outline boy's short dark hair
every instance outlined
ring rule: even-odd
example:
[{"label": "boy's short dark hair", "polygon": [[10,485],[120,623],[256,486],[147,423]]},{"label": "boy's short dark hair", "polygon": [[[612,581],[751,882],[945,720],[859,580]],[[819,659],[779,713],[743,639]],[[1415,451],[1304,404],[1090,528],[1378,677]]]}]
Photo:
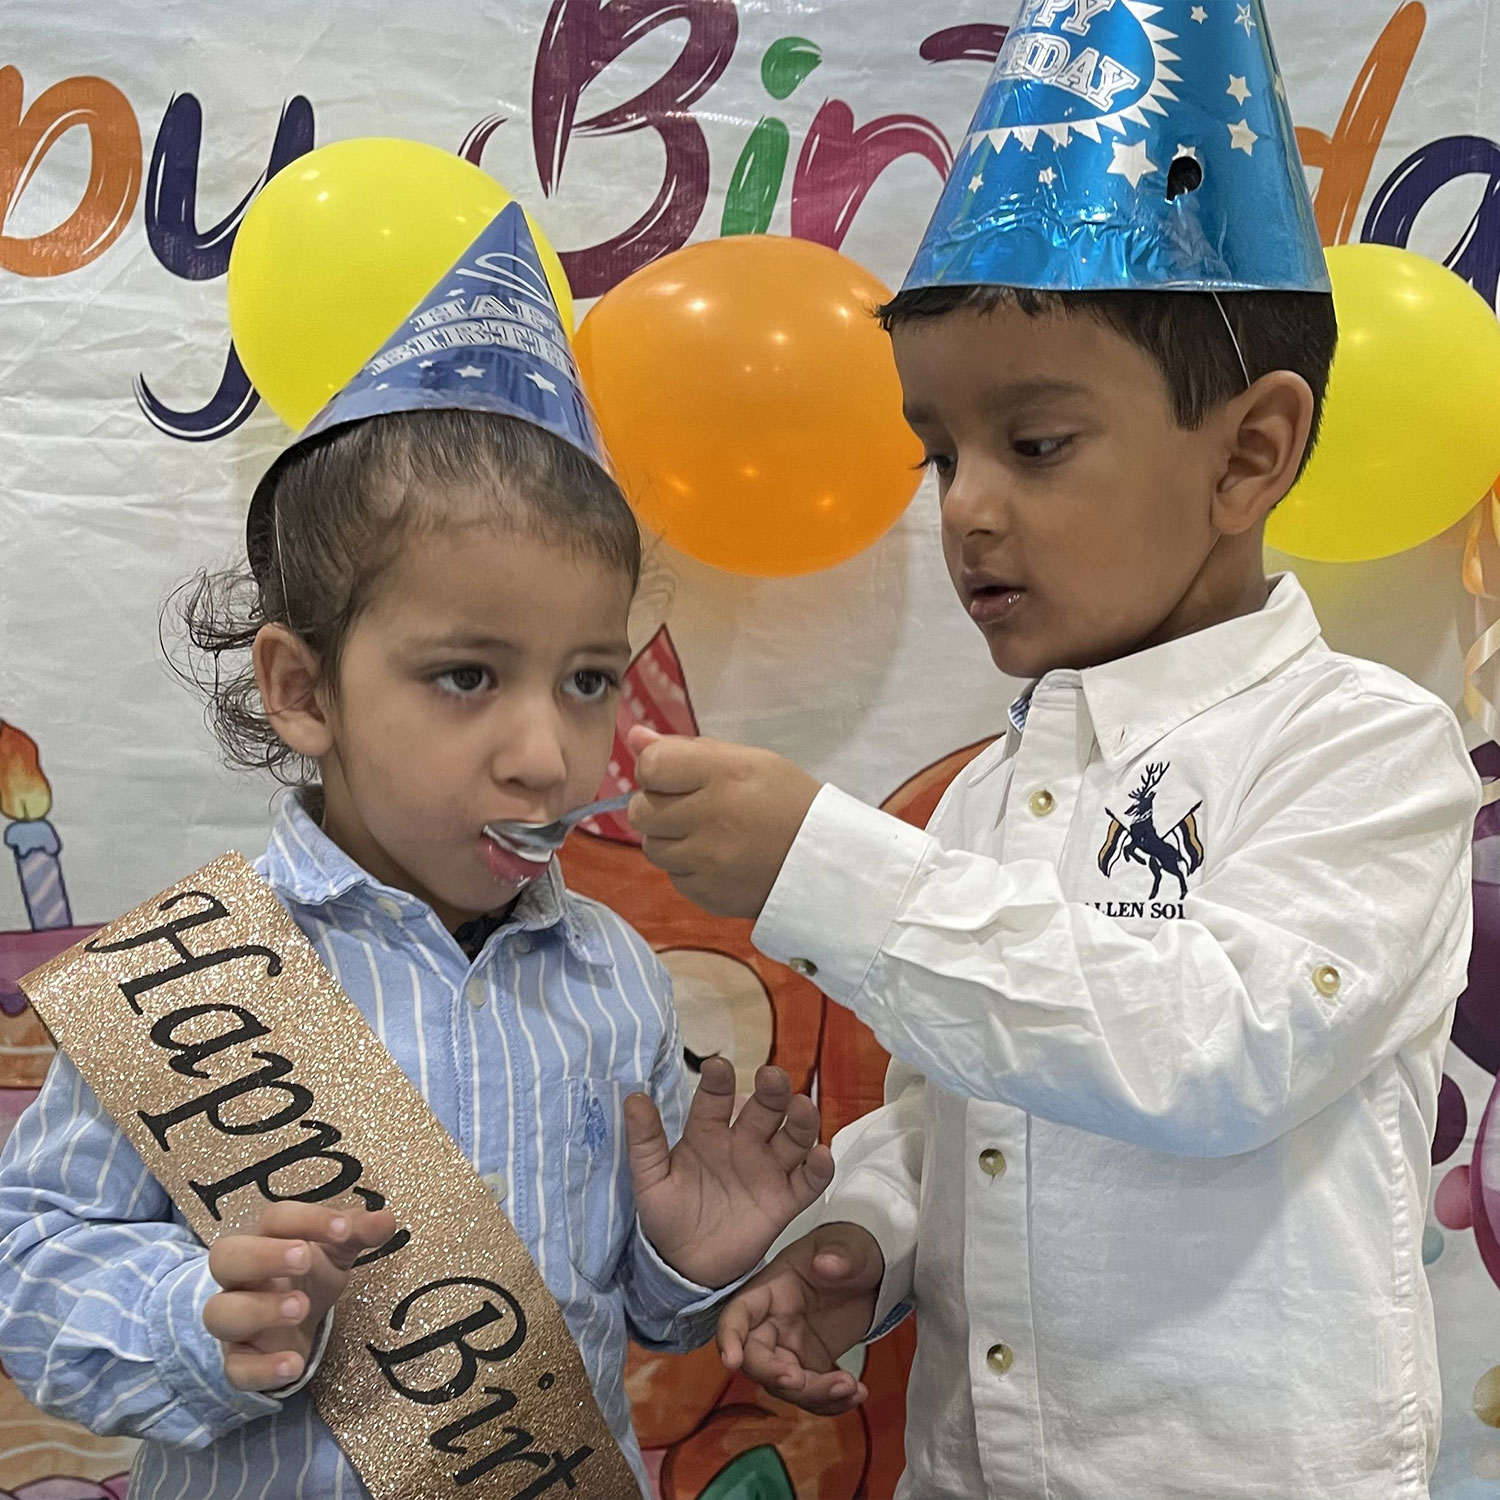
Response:
[{"label": "boy's short dark hair", "polygon": [[1307,381],[1314,398],[1313,422],[1303,465],[1315,446],[1338,335],[1332,296],[1326,293],[1281,291],[1228,292],[1219,294],[1223,315],[1208,292],[1152,291],[1046,292],[1027,289],[979,285],[908,289],[877,310],[886,332],[903,324],[944,315],[962,308],[986,312],[1004,304],[1031,318],[1057,312],[1092,315],[1147,353],[1163,373],[1177,421],[1185,428],[1198,428],[1213,408],[1245,390],[1245,378],[1225,318],[1233,328],[1252,381],[1274,370],[1291,370]]}]

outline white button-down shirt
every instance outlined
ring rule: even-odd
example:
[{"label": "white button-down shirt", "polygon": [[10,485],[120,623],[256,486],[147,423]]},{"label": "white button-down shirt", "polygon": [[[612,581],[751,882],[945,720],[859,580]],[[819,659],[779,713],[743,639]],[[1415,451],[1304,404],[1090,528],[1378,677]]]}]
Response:
[{"label": "white button-down shirt", "polygon": [[1283,577],[1263,611],[1093,670],[1049,673],[1032,691],[1024,722],[962,772],[924,833],[826,788],[815,803],[755,932],[762,950],[815,971],[818,984],[868,1022],[893,1056],[885,1106],[843,1132],[823,1218],[866,1225],[887,1257],[876,1322],[914,1302],[920,1338],[908,1396],[906,1497],[1325,1498],[1425,1497],[1440,1427],[1433,1316],[1420,1251],[1443,1050],[1470,943],[1468,841],[1479,789],[1452,713],[1397,673],[1329,651],[1301,586]]}]

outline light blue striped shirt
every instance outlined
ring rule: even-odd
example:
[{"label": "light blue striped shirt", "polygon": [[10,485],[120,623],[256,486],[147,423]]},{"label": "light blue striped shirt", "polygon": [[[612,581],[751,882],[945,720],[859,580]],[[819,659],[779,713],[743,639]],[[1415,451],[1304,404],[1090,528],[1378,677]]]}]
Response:
[{"label": "light blue striped shirt", "polygon": [[[567,1318],[604,1415],[637,1471],[643,1473],[623,1384],[627,1331],[651,1347],[686,1348],[708,1337],[718,1297],[681,1279],[658,1259],[638,1229],[624,1149],[622,1103],[640,1087],[654,1096],[673,1140],[682,1130],[687,1085],[668,976],[642,938],[609,909],[566,892],[557,869],[529,888],[471,962],[426,903],[375,881],[328,840],[295,797],[285,798],[258,869],[508,1213]],[[204,1250],[67,1058],[59,1056],[37,1100],[18,1122],[0,1161],[0,1360],[34,1403],[96,1431],[144,1438],[131,1480],[131,1500],[355,1500],[368,1494],[301,1389],[283,1398],[237,1391],[225,1381],[220,1347],[201,1324],[204,1304],[215,1291]]]}]

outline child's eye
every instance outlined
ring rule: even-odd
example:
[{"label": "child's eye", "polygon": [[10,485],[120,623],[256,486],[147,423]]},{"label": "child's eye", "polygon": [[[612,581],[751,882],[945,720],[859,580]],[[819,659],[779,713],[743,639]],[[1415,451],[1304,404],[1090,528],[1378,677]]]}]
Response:
[{"label": "child's eye", "polygon": [[564,691],[580,701],[587,703],[599,702],[610,694],[618,685],[618,679],[614,673],[601,669],[582,669],[568,678],[564,685]]},{"label": "child's eye", "polygon": [[443,672],[430,679],[440,691],[455,697],[471,696],[492,685],[492,678],[488,669],[478,665],[463,665]]},{"label": "child's eye", "polygon": [[952,455],[927,453],[916,467],[923,470],[930,469],[941,479],[949,477],[955,466],[955,461]]},{"label": "child's eye", "polygon": [[1055,458],[1067,448],[1074,439],[1070,436],[1019,440],[1013,443],[1014,451],[1024,458],[1036,460]]}]

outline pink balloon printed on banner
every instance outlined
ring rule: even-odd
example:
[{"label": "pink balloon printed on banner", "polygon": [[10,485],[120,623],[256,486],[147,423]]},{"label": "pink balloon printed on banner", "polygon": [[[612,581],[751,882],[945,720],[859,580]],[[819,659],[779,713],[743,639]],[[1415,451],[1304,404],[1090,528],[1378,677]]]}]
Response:
[{"label": "pink balloon printed on banner", "polygon": [[1471,1227],[1473,1220],[1470,1183],[1471,1175],[1469,1166],[1461,1165],[1450,1170],[1443,1178],[1434,1197],[1434,1215],[1443,1228],[1461,1230]]}]

